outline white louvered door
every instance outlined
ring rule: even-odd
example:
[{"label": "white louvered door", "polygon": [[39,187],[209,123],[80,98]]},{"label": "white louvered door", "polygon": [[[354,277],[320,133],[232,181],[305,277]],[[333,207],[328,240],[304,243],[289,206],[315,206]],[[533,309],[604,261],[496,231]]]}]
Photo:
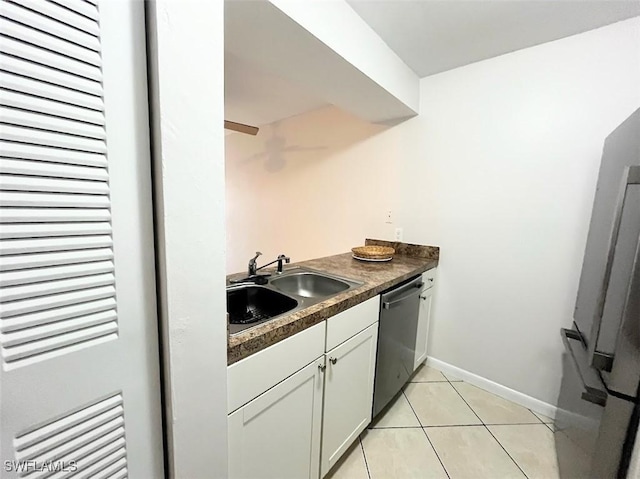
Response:
[{"label": "white louvered door", "polygon": [[163,478],[163,460],[149,150],[143,3],[138,1],[56,0],[0,0],[0,443],[0,477]]}]

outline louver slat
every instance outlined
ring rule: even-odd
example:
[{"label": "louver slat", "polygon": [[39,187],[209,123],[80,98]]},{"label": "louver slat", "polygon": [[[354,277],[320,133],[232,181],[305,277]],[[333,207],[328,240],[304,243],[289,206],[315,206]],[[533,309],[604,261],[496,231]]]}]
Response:
[{"label": "louver slat", "polygon": [[94,20],[78,14],[54,2],[37,0],[12,0],[13,2],[35,11],[45,16],[52,18],[75,28],[91,34],[95,36],[99,36],[99,30],[98,23]]},{"label": "louver slat", "polygon": [[62,334],[83,328],[100,324],[113,322],[116,318],[115,311],[107,311],[84,318],[74,318],[32,328],[14,333],[4,333],[4,341],[7,347],[11,347],[15,345]]},{"label": "louver slat", "polygon": [[106,145],[104,141],[95,139],[79,137],[56,132],[38,130],[11,125],[0,125],[0,140],[12,141],[50,147],[60,148],[104,154],[106,153]]},{"label": "louver slat", "polygon": [[[24,76],[37,81],[45,82],[60,86],[70,90],[70,94],[77,91],[96,96],[97,98],[101,98],[101,86],[99,82],[75,75],[42,65],[0,53],[0,63],[5,71]],[[46,89],[46,84],[43,84],[42,89]]]},{"label": "louver slat", "polygon": [[108,181],[108,173],[106,169],[89,167],[73,166],[51,163],[37,162],[33,162],[21,160],[0,158],[0,172],[16,175],[22,175],[61,178],[103,181]]},{"label": "louver slat", "polygon": [[115,284],[115,278],[113,274],[107,273],[108,274],[97,275],[86,278],[82,277],[34,284],[30,284],[6,288],[3,293],[5,301],[14,301],[42,296],[46,296],[59,293]]},{"label": "louver slat", "polygon": [[55,223],[47,224],[12,224],[4,225],[0,230],[0,238],[29,238],[48,237],[71,236],[111,234],[111,225],[106,221],[101,223],[81,223],[59,224]]},{"label": "louver slat", "polygon": [[90,314],[98,312],[109,311],[115,309],[115,301],[112,297],[86,303],[55,309],[24,315],[4,320],[4,331],[9,332],[16,331],[26,328],[55,322],[82,316],[90,320]]},{"label": "louver slat", "polygon": [[[85,470],[83,470],[77,475],[77,479],[90,479],[114,478],[126,477],[127,473],[126,468],[126,452],[124,449],[120,449],[104,458]],[[52,479],[58,479],[63,476],[52,476]],[[118,475],[113,474],[118,473]]]},{"label": "louver slat", "polygon": [[[110,213],[108,209],[83,209],[79,208],[74,210],[50,208],[13,208],[6,211],[0,221],[0,223],[38,223],[79,221],[86,222],[101,222],[110,220]],[[4,253],[7,254],[16,254],[14,253]]]},{"label": "louver slat", "polygon": [[[45,49],[36,47],[28,43],[21,42],[7,36],[3,36],[2,41],[3,51],[7,54],[20,58],[27,61],[49,66],[68,73],[99,82],[101,78],[100,68],[50,51]],[[0,30],[0,32],[6,35],[5,30]]]},{"label": "louver slat", "polygon": [[5,348],[4,355],[5,362],[9,365],[16,361],[37,358],[39,359],[52,357],[50,356],[38,356],[53,352],[55,353],[70,346],[80,345],[93,339],[109,339],[117,333],[117,322],[109,323],[87,328],[78,329],[55,337],[42,339],[34,342],[25,342],[22,344]]},{"label": "louver slat", "polygon": [[[0,106],[0,117],[4,123],[33,129],[37,129],[70,135],[74,135],[101,140],[105,140],[105,132],[103,127],[80,121],[69,120],[49,115],[51,114],[44,115],[12,108]],[[60,116],[64,115],[64,108],[59,113]]]},{"label": "louver slat", "polygon": [[102,299],[113,297],[116,289],[112,286],[105,286],[103,287],[93,288],[84,290],[61,293],[45,297],[38,297],[12,302],[5,303],[0,311],[0,319],[9,318],[14,316],[34,313],[51,309]]},{"label": "louver slat", "polygon": [[[0,4],[0,32],[2,44],[0,83],[0,284],[4,288],[0,297],[0,345],[5,369],[21,367],[117,338],[118,324],[111,229],[110,196],[103,100],[98,14],[97,5],[79,0],[14,0]],[[105,457],[106,452],[99,448],[87,450],[97,462]],[[67,456],[71,451],[59,449],[56,457]],[[78,450],[89,446],[83,442],[75,444]],[[28,456],[50,457],[48,452]]]},{"label": "louver slat", "polygon": [[7,2],[2,2],[0,5],[0,14],[10,19],[49,34],[55,37],[62,38],[81,46],[99,52],[100,50],[100,43],[97,37],[73,28],[69,28],[65,25],[56,20],[50,18],[17,5]]},{"label": "louver slat", "polygon": [[50,252],[44,253],[9,255],[4,255],[0,256],[0,271],[7,271],[54,266],[69,264],[85,263],[89,262],[111,260],[113,257],[113,252],[111,248],[98,248],[94,249],[75,251]]},{"label": "louver slat", "polygon": [[[37,111],[51,115],[63,117],[68,120],[73,120],[101,126],[104,125],[104,116],[98,111],[41,98],[28,94],[19,93],[3,89],[0,89],[0,105],[31,111]],[[46,129],[51,129],[47,122]],[[9,119],[5,120],[10,123]]]},{"label": "louver slat", "polygon": [[82,0],[53,0],[57,3],[61,5],[70,10],[74,11],[79,14],[83,16],[87,17],[97,22],[98,20],[98,12],[96,6],[86,2]]},{"label": "louver slat", "polygon": [[0,30],[7,36],[35,45],[46,45],[47,49],[65,56],[97,67],[101,66],[100,55],[98,52],[91,50],[35,29],[10,20],[4,19],[0,17]]},{"label": "louver slat", "polygon": [[[101,115],[102,103],[101,98],[91,94],[62,87],[52,84],[34,80],[26,77],[0,71],[0,86],[7,91],[13,91],[37,98],[53,100],[72,106],[76,106],[88,109],[84,114],[93,117],[97,114]],[[3,98],[5,94],[3,91]]]},{"label": "louver slat", "polygon": [[78,151],[53,149],[42,146],[30,145],[0,141],[0,151],[4,157],[49,162],[73,165],[85,166],[106,167],[107,163],[105,155]]},{"label": "louver slat", "polygon": [[[72,473],[73,477],[108,477],[126,469],[126,450],[124,408],[122,394],[118,394],[88,406],[29,432],[17,436],[15,440],[16,450],[16,459],[20,461],[35,461],[40,464],[55,461],[66,464],[75,463],[78,469]],[[69,477],[69,471],[59,471],[55,472],[44,470],[31,473],[22,473],[20,477],[40,478],[44,477],[57,478]]]},{"label": "louver slat", "polygon": [[6,175],[0,174],[0,189],[11,191],[53,192],[74,193],[81,193],[99,195],[107,195],[109,190],[107,182],[87,181],[80,181],[68,179],[53,179],[45,177],[35,177]]},{"label": "louver slat", "polygon": [[84,263],[53,267],[12,271],[4,272],[0,272],[0,287],[14,286],[55,280],[86,276],[108,272],[112,272],[114,268],[113,262],[109,261]]},{"label": "louver slat", "polygon": [[40,193],[4,192],[0,196],[0,207],[41,207],[64,208],[108,208],[110,204],[108,196],[96,195],[88,195],[49,193]]}]

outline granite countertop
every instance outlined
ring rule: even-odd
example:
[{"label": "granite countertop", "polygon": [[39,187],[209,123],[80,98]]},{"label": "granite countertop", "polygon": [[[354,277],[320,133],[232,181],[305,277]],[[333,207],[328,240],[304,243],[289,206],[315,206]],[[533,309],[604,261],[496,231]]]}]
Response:
[{"label": "granite countertop", "polygon": [[232,364],[295,334],[319,323],[386,290],[403,281],[438,266],[439,248],[435,247],[397,243],[375,240],[367,240],[366,244],[386,245],[396,247],[396,254],[391,262],[365,262],[354,259],[350,252],[296,263],[292,266],[304,267],[365,283],[361,286],[344,293],[340,293],[312,306],[261,324],[255,327],[230,336],[228,340],[228,365]]}]

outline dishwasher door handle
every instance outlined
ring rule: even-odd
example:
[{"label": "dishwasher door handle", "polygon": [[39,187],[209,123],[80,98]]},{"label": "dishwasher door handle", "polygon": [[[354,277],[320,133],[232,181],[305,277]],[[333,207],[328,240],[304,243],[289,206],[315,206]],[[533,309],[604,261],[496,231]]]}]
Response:
[{"label": "dishwasher door handle", "polygon": [[395,299],[392,301],[383,301],[383,309],[391,309],[395,305],[403,301],[412,296],[418,295],[420,291],[419,290],[423,285],[423,283],[419,283],[414,285],[414,289],[409,290],[408,292]]}]

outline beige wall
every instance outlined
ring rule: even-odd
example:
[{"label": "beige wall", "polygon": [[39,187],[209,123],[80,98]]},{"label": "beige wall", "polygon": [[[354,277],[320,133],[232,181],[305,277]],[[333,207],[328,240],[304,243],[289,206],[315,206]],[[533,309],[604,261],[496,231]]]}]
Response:
[{"label": "beige wall", "polygon": [[[259,248],[270,259],[283,251],[296,260],[346,251],[366,235],[391,238],[396,225],[404,228],[404,241],[441,246],[440,281],[431,334],[431,356],[548,403],[555,404],[561,375],[561,345],[559,330],[571,321],[604,137],[640,105],[640,19],[636,18],[586,33],[487,60],[421,80],[421,115],[393,127],[369,126],[330,107],[287,120],[276,129],[288,146],[319,147],[324,149],[285,153],[281,160],[252,156],[269,148],[267,141],[274,133],[266,128],[257,139],[236,135],[227,137],[227,219],[228,271],[242,270],[252,253]],[[392,205],[394,225],[384,224],[384,213]]]},{"label": "beige wall", "polygon": [[392,238],[392,226],[385,224],[384,212],[393,206],[398,186],[397,169],[400,159],[394,155],[384,134],[389,128],[364,122],[334,107],[327,107],[261,128],[256,137],[235,133],[226,136],[227,271],[231,273],[246,270],[248,259],[258,250],[265,254],[258,264],[270,261],[282,252],[296,261],[348,251],[351,247],[363,244],[365,235]]}]

